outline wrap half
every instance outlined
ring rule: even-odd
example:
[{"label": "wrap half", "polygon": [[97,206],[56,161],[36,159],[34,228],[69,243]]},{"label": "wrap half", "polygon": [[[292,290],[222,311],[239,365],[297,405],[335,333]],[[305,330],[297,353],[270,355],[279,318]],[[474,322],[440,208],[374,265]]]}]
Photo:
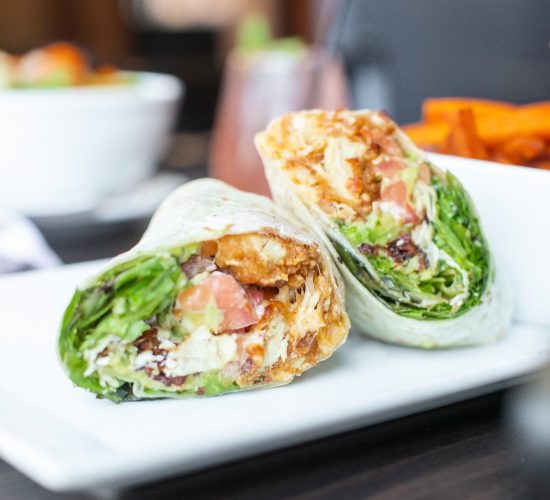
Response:
[{"label": "wrap half", "polygon": [[218,181],[203,179],[184,185],[169,196],[157,211],[141,240],[135,247],[111,261],[99,275],[92,278],[76,291],[65,313],[58,342],[61,359],[73,383],[114,401],[217,394],[259,387],[285,384],[330,355],[346,338],[349,328],[340,280],[327,252],[306,229],[292,222],[267,198],[238,191]]},{"label": "wrap half", "polygon": [[332,111],[312,110],[291,113],[270,123],[266,130],[257,134],[255,142],[264,164],[267,178],[275,200],[292,211],[325,242],[346,281],[348,309],[355,329],[384,341],[428,348],[478,344],[494,340],[505,332],[511,319],[511,292],[496,269],[473,202],[457,179],[449,172],[441,172],[398,128],[384,113],[370,111]]}]

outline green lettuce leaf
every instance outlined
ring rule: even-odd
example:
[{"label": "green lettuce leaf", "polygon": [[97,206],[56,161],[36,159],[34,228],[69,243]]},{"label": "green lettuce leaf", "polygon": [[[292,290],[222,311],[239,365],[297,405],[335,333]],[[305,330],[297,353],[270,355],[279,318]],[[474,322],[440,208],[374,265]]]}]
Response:
[{"label": "green lettuce leaf", "polygon": [[[385,252],[387,244],[411,232],[409,225],[401,225],[391,216],[383,213],[374,220],[372,211],[364,223],[346,223],[337,220],[337,227],[352,247],[332,240],[335,248],[347,267],[381,302],[398,314],[412,318],[426,320],[449,319],[463,314],[480,303],[491,276],[491,257],[473,203],[459,181],[449,171],[442,177],[432,170],[432,186],[436,195],[436,214],[429,223],[432,227],[434,244],[449,255],[459,265],[459,270],[444,260],[440,260],[428,270],[422,270],[408,262],[398,266]],[[452,299],[466,291],[467,295],[458,308],[451,304]],[[367,245],[376,251],[368,252],[360,251],[361,245]],[[462,275],[465,270],[468,277],[468,286]]]},{"label": "green lettuce leaf", "polygon": [[179,290],[186,286],[187,280],[180,267],[182,259],[187,260],[190,249],[154,255],[143,256],[126,263],[121,264],[103,274],[88,289],[76,291],[65,313],[62,323],[58,344],[59,353],[72,381],[76,384],[115,401],[129,398],[125,390],[119,391],[114,387],[102,384],[96,373],[85,375],[87,364],[84,353],[94,348],[102,339],[113,335],[119,338],[122,343],[131,343],[149,328],[149,322],[171,308]]}]

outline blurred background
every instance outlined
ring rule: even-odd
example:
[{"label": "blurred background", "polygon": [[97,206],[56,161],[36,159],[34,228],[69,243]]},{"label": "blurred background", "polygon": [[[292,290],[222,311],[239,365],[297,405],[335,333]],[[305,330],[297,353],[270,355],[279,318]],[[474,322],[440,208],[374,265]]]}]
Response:
[{"label": "blurred background", "polygon": [[[368,107],[386,110],[400,125],[422,120],[422,104],[428,97],[459,96],[502,100],[515,105],[548,99],[550,86],[550,2],[543,0],[461,0],[243,0],[17,0],[0,0],[0,128],[5,143],[0,158],[0,208],[10,212],[2,220],[31,219],[64,262],[112,255],[135,243],[160,200],[171,190],[188,179],[210,174],[245,189],[269,194],[251,138],[274,117],[294,109],[317,107]],[[529,157],[511,160],[483,150],[480,157],[550,168],[548,141],[540,139],[536,145],[542,153],[534,159],[530,142]],[[21,245],[4,237],[0,249],[11,246],[10,255],[22,253]],[[32,51],[58,42],[73,44],[45,51]],[[144,71],[174,76],[178,80],[148,77]],[[462,154],[475,157],[480,149],[477,144]],[[459,154],[431,143],[424,144],[430,149]],[[14,269],[34,267],[33,262],[23,262]],[[539,111],[548,122],[550,107]],[[427,135],[424,127],[418,137]]]}]

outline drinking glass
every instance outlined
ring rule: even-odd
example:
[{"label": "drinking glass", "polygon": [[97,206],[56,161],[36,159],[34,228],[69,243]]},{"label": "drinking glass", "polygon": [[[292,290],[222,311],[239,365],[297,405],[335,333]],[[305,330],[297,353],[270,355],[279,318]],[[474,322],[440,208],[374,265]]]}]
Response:
[{"label": "drinking glass", "polygon": [[215,122],[209,158],[209,174],[243,190],[269,195],[269,190],[261,161],[253,143],[254,135],[265,127],[272,119],[288,112],[302,109],[321,108],[332,109],[346,107],[348,102],[347,88],[341,62],[338,56],[319,49],[309,49],[296,54],[279,51],[266,51],[250,54],[234,51],[228,56]]}]

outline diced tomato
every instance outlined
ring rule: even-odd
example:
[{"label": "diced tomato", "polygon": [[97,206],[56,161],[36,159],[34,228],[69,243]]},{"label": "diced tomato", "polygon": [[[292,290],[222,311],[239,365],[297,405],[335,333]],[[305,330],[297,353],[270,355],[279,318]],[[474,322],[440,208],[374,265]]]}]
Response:
[{"label": "diced tomato", "polygon": [[231,275],[217,271],[214,272],[200,284],[183,291],[177,298],[182,311],[199,312],[204,311],[213,298],[222,315],[220,331],[230,331],[237,330],[256,323],[258,319],[255,314],[253,305],[243,288]]},{"label": "diced tomato", "polygon": [[383,186],[381,193],[381,199],[384,201],[393,202],[402,207],[405,207],[407,200],[407,190],[404,181],[398,181],[393,183]]},{"label": "diced tomato", "polygon": [[181,292],[178,297],[179,304],[182,310],[196,313],[204,311],[207,307],[209,303],[214,297],[212,290],[209,286],[204,286],[204,282],[203,284],[191,287]]},{"label": "diced tomato", "polygon": [[420,165],[418,176],[418,180],[427,184],[430,184],[431,178],[431,173],[429,167],[424,163]]},{"label": "diced tomato", "polygon": [[373,141],[376,144],[381,148],[383,152],[389,155],[396,156],[402,156],[403,152],[401,148],[397,142],[391,137],[382,132],[374,134]]},{"label": "diced tomato", "polygon": [[383,201],[392,202],[404,209],[404,222],[416,224],[420,221],[418,216],[409,202],[408,203],[407,190],[404,181],[398,181],[384,186],[381,192],[381,198]]},{"label": "diced tomato", "polygon": [[247,295],[241,286],[231,275],[219,272],[214,272],[205,280],[212,289],[218,308],[223,312],[222,330],[232,330],[242,328],[256,323],[258,319],[254,313],[254,309]]},{"label": "diced tomato", "polygon": [[389,158],[384,160],[375,166],[375,171],[383,178],[389,179],[393,179],[397,173],[404,169],[406,166],[405,162],[397,158]]}]

